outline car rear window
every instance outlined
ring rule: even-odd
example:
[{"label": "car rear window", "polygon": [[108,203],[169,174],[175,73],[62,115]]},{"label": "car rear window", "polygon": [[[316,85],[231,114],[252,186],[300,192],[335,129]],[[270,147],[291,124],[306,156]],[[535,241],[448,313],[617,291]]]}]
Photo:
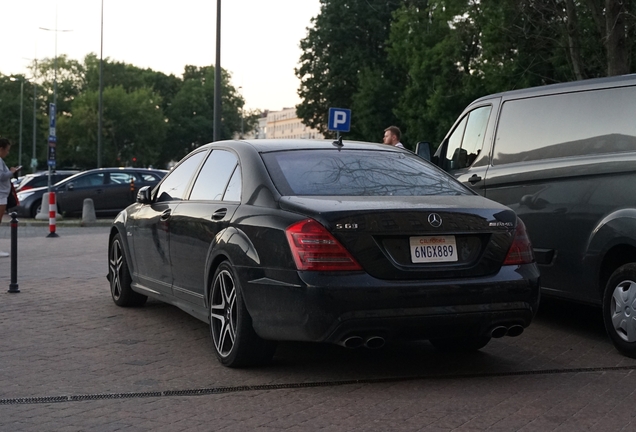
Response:
[{"label": "car rear window", "polygon": [[262,157],[276,187],[282,195],[317,196],[419,196],[442,195],[470,195],[474,194],[452,177],[417,156],[402,152],[363,150],[337,150],[299,150],[264,153]]}]

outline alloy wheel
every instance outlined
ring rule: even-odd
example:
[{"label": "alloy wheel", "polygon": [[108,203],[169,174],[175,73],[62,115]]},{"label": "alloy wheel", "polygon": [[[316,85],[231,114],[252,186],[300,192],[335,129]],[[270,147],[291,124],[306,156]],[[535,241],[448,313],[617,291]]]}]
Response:
[{"label": "alloy wheel", "polygon": [[210,327],[215,347],[220,356],[227,357],[231,353],[234,346],[236,335],[237,316],[236,293],[236,288],[232,274],[227,270],[223,270],[217,274],[214,281],[212,291],[210,305]]},{"label": "alloy wheel", "polygon": [[121,281],[122,277],[123,263],[124,259],[120,242],[117,238],[112,244],[109,262],[109,268],[110,274],[111,292],[114,299],[117,300],[121,297],[122,291]]}]

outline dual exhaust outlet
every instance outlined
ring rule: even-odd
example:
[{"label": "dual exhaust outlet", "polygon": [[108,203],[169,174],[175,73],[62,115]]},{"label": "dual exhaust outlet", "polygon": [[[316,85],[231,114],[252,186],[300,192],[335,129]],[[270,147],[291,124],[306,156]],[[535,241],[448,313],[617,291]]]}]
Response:
[{"label": "dual exhaust outlet", "polygon": [[522,334],[524,330],[523,326],[517,324],[509,326],[502,325],[494,327],[490,332],[491,338],[500,338],[507,335],[507,336],[514,337],[518,336]]},{"label": "dual exhaust outlet", "polygon": [[[377,349],[382,348],[385,344],[385,339],[380,336],[371,336],[364,338],[362,336],[354,335],[353,336],[349,336],[339,342],[338,344],[347,348],[353,349],[363,347],[363,346],[369,349]],[[491,338],[500,338],[506,336],[515,337],[521,335],[524,330],[523,326],[516,324],[508,326],[502,324],[491,329],[490,334]]]},{"label": "dual exhaust outlet", "polygon": [[382,348],[385,344],[385,338],[378,336],[372,336],[364,338],[360,336],[354,335],[346,338],[338,343],[346,348],[353,349],[363,347],[363,346],[369,349],[377,349]]}]

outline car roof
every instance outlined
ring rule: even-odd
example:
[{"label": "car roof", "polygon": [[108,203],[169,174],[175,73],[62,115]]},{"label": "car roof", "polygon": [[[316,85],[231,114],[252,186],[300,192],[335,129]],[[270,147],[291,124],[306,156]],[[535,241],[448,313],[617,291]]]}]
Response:
[{"label": "car roof", "polygon": [[561,83],[547,85],[528,88],[497,93],[481,97],[472,102],[471,105],[493,98],[500,98],[511,99],[535,96],[581,91],[593,89],[598,89],[636,85],[636,74],[628,74],[626,75],[598,78]]},{"label": "car roof", "polygon": [[[51,172],[52,175],[59,174],[65,174],[63,175],[70,174],[75,174],[81,172],[81,170],[55,170]],[[40,172],[26,174],[24,177],[35,177],[39,176],[48,175],[48,171],[38,171]]]},{"label": "car roof", "polygon": [[[251,140],[235,140],[219,141],[207,144],[201,147],[214,147],[218,146],[229,147],[250,147],[261,153],[286,150],[301,150],[305,149],[309,150],[322,149],[337,149],[338,147],[333,139],[327,140],[290,139],[255,139]],[[342,139],[342,149],[370,150],[405,151],[395,147],[380,143],[374,143],[346,140]]]}]

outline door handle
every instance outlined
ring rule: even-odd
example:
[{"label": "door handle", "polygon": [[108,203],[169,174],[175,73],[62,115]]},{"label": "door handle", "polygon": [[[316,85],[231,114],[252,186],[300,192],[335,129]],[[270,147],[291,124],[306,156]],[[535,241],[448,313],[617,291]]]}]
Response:
[{"label": "door handle", "polygon": [[162,221],[166,221],[170,218],[171,214],[171,209],[167,209],[161,214],[160,219]]},{"label": "door handle", "polygon": [[482,180],[482,177],[477,175],[478,174],[473,174],[468,180],[469,183],[474,184]]},{"label": "door handle", "polygon": [[103,189],[98,189],[97,188],[96,193],[99,194],[103,193]]},{"label": "door handle", "polygon": [[211,220],[221,220],[225,217],[227,213],[227,209],[225,208],[221,209],[220,209],[214,212],[211,218],[213,219]]}]

